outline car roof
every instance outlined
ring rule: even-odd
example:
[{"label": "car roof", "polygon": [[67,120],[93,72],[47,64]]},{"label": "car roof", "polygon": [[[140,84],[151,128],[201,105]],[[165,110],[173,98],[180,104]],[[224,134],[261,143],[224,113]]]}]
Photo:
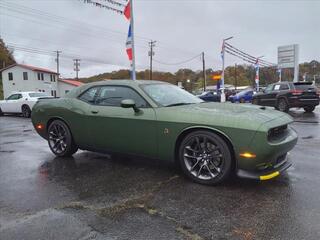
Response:
[{"label": "car roof", "polygon": [[143,84],[169,84],[169,83],[161,81],[151,80],[130,80],[126,79],[128,80],[106,80],[95,82],[89,83],[87,84],[91,86],[108,85],[122,85],[135,86]]}]

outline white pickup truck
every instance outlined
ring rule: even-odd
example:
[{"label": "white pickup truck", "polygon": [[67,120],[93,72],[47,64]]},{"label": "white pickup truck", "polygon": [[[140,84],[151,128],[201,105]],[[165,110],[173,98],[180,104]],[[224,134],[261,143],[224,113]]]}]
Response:
[{"label": "white pickup truck", "polygon": [[40,98],[52,98],[52,97],[45,93],[41,92],[19,92],[15,93],[12,93],[9,97],[4,100],[0,100],[0,116],[4,114],[4,113],[15,114],[21,114],[28,119],[31,115],[32,108],[39,99]]}]

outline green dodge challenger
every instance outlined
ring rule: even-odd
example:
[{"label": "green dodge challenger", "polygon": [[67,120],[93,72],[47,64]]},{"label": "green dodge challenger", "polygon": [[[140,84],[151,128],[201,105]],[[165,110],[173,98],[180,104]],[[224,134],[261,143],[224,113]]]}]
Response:
[{"label": "green dodge challenger", "polygon": [[290,125],[292,118],[286,114],[267,107],[221,103],[206,103],[176,86],[162,82],[155,81],[108,80],[84,85],[69,92],[64,98],[54,99],[42,99],[34,107],[32,113],[32,121],[36,130],[43,138],[47,139],[51,151],[58,156],[70,156],[80,149],[92,151],[129,154],[178,163],[186,176],[199,183],[212,185],[223,182],[233,171],[240,177],[262,180],[272,179],[292,165],[288,159],[288,153],[295,145],[297,141],[297,134]]}]

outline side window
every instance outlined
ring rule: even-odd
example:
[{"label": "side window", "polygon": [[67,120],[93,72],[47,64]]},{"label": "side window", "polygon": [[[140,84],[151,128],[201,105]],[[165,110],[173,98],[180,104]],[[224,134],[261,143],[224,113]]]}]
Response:
[{"label": "side window", "polygon": [[276,84],[275,86],[274,84],[274,89],[272,90],[276,91],[280,90],[280,86],[282,86],[280,84]]},{"label": "side window", "polygon": [[265,93],[268,93],[272,91],[273,90],[273,86],[275,85],[268,85],[265,90]]},{"label": "side window", "polygon": [[289,90],[289,88],[288,84],[281,84],[280,89],[281,90]]},{"label": "side window", "polygon": [[23,97],[22,96],[21,94],[14,94],[10,96],[6,99],[9,100],[17,100]]},{"label": "side window", "polygon": [[98,90],[98,87],[94,87],[92,88],[91,88],[86,91],[80,95],[79,99],[85,102],[93,104]]},{"label": "side window", "polygon": [[96,102],[97,105],[108,106],[113,106],[120,107],[121,105],[121,101],[125,99],[131,99],[135,101],[137,107],[141,108],[145,108],[149,106],[148,105],[147,103],[137,92],[132,89],[128,87],[118,86],[102,86],[98,96]]},{"label": "side window", "polygon": [[13,74],[14,73],[10,72],[8,74],[8,80],[11,81],[13,80]]}]

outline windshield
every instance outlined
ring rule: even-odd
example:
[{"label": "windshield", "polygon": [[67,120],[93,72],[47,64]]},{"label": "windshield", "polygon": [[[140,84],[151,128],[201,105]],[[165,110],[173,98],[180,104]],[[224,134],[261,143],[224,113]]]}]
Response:
[{"label": "windshield", "polygon": [[162,106],[170,106],[179,105],[192,104],[204,102],[202,100],[197,97],[178,87],[174,85],[168,84],[147,84],[145,85],[141,85],[142,89],[157,103]]},{"label": "windshield", "polygon": [[29,96],[33,98],[36,97],[48,97],[49,95],[48,94],[39,92],[40,93],[37,92],[35,93],[29,93]]}]

